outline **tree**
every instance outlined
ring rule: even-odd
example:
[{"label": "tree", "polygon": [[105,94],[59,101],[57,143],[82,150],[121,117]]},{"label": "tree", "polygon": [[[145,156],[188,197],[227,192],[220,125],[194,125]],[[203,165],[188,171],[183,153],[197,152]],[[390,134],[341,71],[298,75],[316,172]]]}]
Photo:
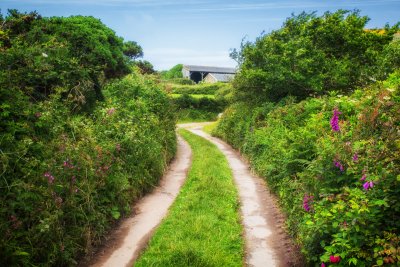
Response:
[{"label": "tree", "polygon": [[178,64],[174,66],[173,66],[170,70],[162,72],[161,74],[164,79],[168,79],[181,78],[183,77],[182,70],[183,66],[182,64]]},{"label": "tree", "polygon": [[132,60],[143,57],[143,52],[142,47],[137,44],[136,42],[132,41],[128,41],[123,43],[123,53]]},{"label": "tree", "polygon": [[327,12],[318,18],[315,13],[304,13],[288,18],[281,29],[274,31],[269,34],[263,34],[253,43],[248,42],[243,45],[241,51],[231,54],[241,60],[240,70],[234,81],[236,97],[248,101],[262,102],[269,101],[277,101],[289,95],[295,96],[300,99],[313,95],[320,95],[330,91],[349,92],[356,88],[367,84],[374,80],[382,78],[377,70],[377,64],[380,54],[391,41],[394,33],[398,30],[398,24],[390,28],[387,24],[381,33],[364,30],[369,18],[364,16],[360,16],[358,11],[348,11],[340,10],[334,13]]},{"label": "tree", "polygon": [[106,80],[123,76],[130,72],[123,53],[123,40],[99,20],[92,17],[76,16],[65,18],[61,17],[43,18],[35,12],[27,13],[20,13],[15,10],[10,10],[0,26],[0,90],[19,90],[36,102],[45,99],[57,90],[61,90],[64,97],[72,102],[72,108],[90,108],[96,100],[102,99],[101,89]]},{"label": "tree", "polygon": [[134,65],[138,67],[141,74],[151,74],[155,73],[154,67],[153,66],[150,62],[145,60],[143,60],[136,62]]}]

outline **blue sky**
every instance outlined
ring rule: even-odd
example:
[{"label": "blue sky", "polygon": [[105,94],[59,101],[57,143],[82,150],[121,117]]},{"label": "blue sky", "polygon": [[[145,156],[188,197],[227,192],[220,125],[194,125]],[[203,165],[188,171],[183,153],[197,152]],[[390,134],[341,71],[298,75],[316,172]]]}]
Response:
[{"label": "blue sky", "polygon": [[303,11],[317,11],[320,15],[325,11],[334,11],[338,9],[360,9],[362,15],[370,16],[371,20],[367,26],[371,28],[380,27],[388,23],[392,25],[400,20],[400,0],[336,0],[332,1],[314,0],[307,1],[283,0],[262,1],[258,0],[189,0],[185,1],[179,0],[0,0],[0,8],[4,14],[7,9],[15,8],[21,11],[37,11],[44,16],[90,15],[98,18],[126,40],[134,40],[142,46],[144,51],[144,59],[148,60],[159,70],[168,69],[179,63],[188,64],[235,67],[235,62],[229,58],[229,49],[239,47],[243,36],[252,42],[263,31],[267,32],[280,28],[285,19],[293,13],[297,14]]}]

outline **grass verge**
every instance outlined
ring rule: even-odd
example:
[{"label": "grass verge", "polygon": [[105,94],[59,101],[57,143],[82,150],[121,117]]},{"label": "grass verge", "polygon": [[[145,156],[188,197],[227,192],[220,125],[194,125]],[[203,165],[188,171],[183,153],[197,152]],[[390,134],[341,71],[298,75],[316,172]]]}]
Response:
[{"label": "grass verge", "polygon": [[[215,99],[215,95],[209,94],[188,94],[192,97],[197,99],[204,98],[208,98]],[[179,94],[173,93],[169,95],[173,98],[178,98],[182,96],[184,94]]]},{"label": "grass verge", "polygon": [[207,125],[206,125],[203,127],[203,131],[211,135],[213,130],[217,127],[218,123],[218,121],[215,121],[211,123]]},{"label": "grass verge", "polygon": [[192,266],[196,267],[219,266],[242,266],[244,252],[242,236],[242,228],[239,217],[239,206],[237,192],[227,160],[217,147],[208,141],[185,130],[180,130],[180,134],[191,146],[193,153],[193,161],[187,180],[175,202],[170,209],[169,214],[163,221],[151,240],[147,249],[136,262],[135,266]]}]

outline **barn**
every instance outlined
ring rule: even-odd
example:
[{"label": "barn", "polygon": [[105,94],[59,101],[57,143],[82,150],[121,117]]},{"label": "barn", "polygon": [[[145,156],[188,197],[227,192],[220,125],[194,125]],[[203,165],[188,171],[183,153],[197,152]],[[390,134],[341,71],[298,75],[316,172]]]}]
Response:
[{"label": "barn", "polygon": [[227,82],[233,78],[236,72],[236,69],[232,68],[215,67],[205,66],[187,65],[183,65],[182,72],[184,77],[192,80],[197,83],[204,80],[207,82]]}]

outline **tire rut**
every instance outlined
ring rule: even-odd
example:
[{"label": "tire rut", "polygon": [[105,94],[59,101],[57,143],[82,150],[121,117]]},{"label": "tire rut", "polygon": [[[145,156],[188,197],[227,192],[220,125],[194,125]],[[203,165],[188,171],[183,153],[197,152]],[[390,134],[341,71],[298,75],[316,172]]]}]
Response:
[{"label": "tire rut", "polygon": [[81,266],[105,267],[126,266],[132,266],[134,262],[139,256],[142,251],[147,245],[154,231],[166,215],[169,208],[179,193],[181,187],[186,179],[188,170],[191,165],[191,149],[187,142],[178,136],[178,147],[176,157],[170,165],[169,169],[160,181],[159,185],[150,193],[138,201],[134,207],[134,214],[130,217],[123,220],[120,225],[110,233],[109,241],[94,255],[89,263],[81,263]]},{"label": "tire rut", "polygon": [[202,127],[206,124],[194,124],[180,126],[214,143],[223,153],[226,157],[232,170],[235,182],[238,189],[241,209],[242,223],[244,227],[245,245],[246,250],[245,255],[245,261],[247,266],[257,267],[288,266],[304,266],[301,254],[299,250],[287,234],[284,225],[285,219],[282,213],[279,209],[275,198],[269,191],[265,181],[259,177],[251,173],[249,164],[241,157],[239,153],[230,146],[221,140],[213,137],[202,131]]}]

